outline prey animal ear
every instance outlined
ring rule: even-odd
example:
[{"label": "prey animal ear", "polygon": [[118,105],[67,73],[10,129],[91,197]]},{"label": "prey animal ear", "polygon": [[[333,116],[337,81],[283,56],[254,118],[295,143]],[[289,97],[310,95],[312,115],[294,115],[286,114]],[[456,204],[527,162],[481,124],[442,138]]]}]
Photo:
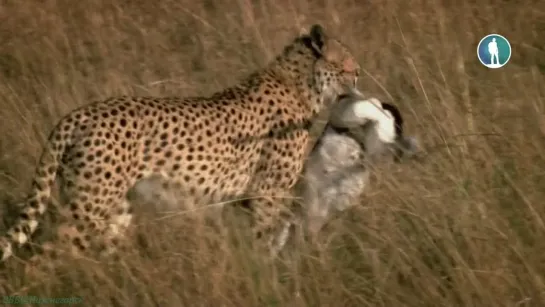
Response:
[{"label": "prey animal ear", "polygon": [[395,121],[391,113],[383,109],[379,100],[375,98],[365,98],[363,94],[356,89],[352,90],[352,91],[340,96],[338,101],[332,109],[329,122],[334,126],[340,128],[352,128],[364,125],[369,122],[376,122],[380,124],[386,124]]},{"label": "prey animal ear", "polygon": [[355,116],[361,119],[368,119],[375,120],[385,113],[379,100],[375,98],[370,98],[365,100],[360,100],[354,103],[352,107]]},{"label": "prey animal ear", "polygon": [[420,145],[418,140],[416,137],[412,136],[405,136],[400,140],[401,144],[400,144],[404,150],[404,155],[408,156],[412,156],[416,154],[420,149]]},{"label": "prey animal ear", "polygon": [[394,119],[396,131],[396,135],[399,137],[403,137],[404,124],[404,120],[397,106],[393,104],[385,102],[381,103],[383,109],[389,111],[392,115]]},{"label": "prey animal ear", "polygon": [[381,141],[385,143],[394,143],[397,137],[396,125],[395,124],[395,119],[391,112],[382,108],[382,105],[378,99],[374,98],[368,98],[370,99],[356,101],[352,106],[352,111],[356,118],[359,119],[361,124],[365,124],[366,122],[371,121],[375,123],[378,136]]},{"label": "prey animal ear", "polygon": [[399,138],[396,143],[394,157],[394,161],[400,162],[402,158],[411,158],[416,156],[420,150],[419,142],[417,138],[413,136],[404,136]]}]

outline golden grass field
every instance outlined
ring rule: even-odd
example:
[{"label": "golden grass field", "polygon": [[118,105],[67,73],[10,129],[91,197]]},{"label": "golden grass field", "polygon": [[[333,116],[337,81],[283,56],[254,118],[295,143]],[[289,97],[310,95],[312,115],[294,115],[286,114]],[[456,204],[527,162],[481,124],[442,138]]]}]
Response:
[{"label": "golden grass field", "polygon": [[[487,0],[477,1],[417,0],[406,1],[306,0],[228,0],[94,1],[43,0],[5,1],[0,3],[0,121],[2,136],[0,143],[0,181],[3,216],[9,222],[8,205],[22,198],[28,189],[41,148],[57,120],[79,105],[116,95],[207,95],[236,82],[239,78],[265,65],[302,29],[318,22],[350,46],[365,72],[358,85],[362,90],[394,100],[405,115],[408,133],[419,136],[423,149],[423,158],[397,165],[387,165],[374,177],[373,186],[360,205],[331,221],[318,244],[291,244],[289,255],[271,263],[264,261],[242,241],[182,216],[174,223],[145,219],[138,229],[148,242],[146,248],[127,252],[119,262],[101,263],[66,259],[55,273],[39,277],[22,274],[20,261],[12,257],[0,273],[0,296],[34,296],[42,298],[81,297],[85,306],[517,306],[545,306],[545,36],[545,2],[537,0],[513,1]],[[475,46],[488,33],[500,33],[508,38],[514,51],[509,63],[501,69],[491,70],[478,63]],[[245,231],[235,219],[229,229]]]}]

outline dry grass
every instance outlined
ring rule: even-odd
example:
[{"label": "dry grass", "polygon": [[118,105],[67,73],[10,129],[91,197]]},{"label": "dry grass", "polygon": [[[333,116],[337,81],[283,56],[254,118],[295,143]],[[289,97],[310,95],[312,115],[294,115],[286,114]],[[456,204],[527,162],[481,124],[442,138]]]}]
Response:
[{"label": "dry grass", "polygon": [[[316,1],[206,0],[195,2],[186,0],[134,1],[5,0],[0,8],[0,123],[3,134],[0,144],[0,184],[4,200],[20,199],[27,190],[43,141],[57,120],[72,109],[89,101],[122,94],[155,95],[203,95],[225,87],[269,61],[300,29],[318,21],[352,47],[366,73],[359,88],[394,99],[406,115],[409,130],[420,137],[428,154],[424,160],[390,168],[395,176],[378,176],[372,193],[356,209],[333,221],[323,236],[327,241],[320,251],[308,246],[299,246],[294,262],[267,264],[239,242],[224,240],[218,232],[188,221],[179,225],[148,222],[143,227],[150,241],[146,251],[130,253],[121,262],[97,265],[67,261],[56,273],[43,278],[28,278],[12,267],[0,275],[1,295],[33,295],[41,297],[81,297],[88,306],[416,306],[539,306],[545,304],[545,167],[545,48],[545,2],[537,0],[513,1],[485,0],[478,2],[437,0],[386,1],[326,0]],[[514,53],[507,67],[493,71],[483,67],[476,58],[476,45],[483,35],[496,32],[509,38]]]}]

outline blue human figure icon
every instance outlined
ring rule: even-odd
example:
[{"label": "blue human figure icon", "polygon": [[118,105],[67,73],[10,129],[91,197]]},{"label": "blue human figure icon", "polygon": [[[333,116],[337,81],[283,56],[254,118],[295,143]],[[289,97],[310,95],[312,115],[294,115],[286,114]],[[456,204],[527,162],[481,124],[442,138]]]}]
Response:
[{"label": "blue human figure icon", "polygon": [[499,51],[498,46],[496,40],[496,38],[493,38],[491,42],[489,42],[488,46],[488,50],[490,54],[491,60],[490,65],[494,65],[494,58],[496,58],[496,65],[500,65],[499,60]]}]

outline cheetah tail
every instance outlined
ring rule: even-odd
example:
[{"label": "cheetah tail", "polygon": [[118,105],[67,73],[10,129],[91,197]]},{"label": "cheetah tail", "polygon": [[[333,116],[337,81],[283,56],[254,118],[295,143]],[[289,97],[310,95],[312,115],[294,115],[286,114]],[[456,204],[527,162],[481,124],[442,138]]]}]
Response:
[{"label": "cheetah tail", "polygon": [[67,134],[71,136],[75,125],[66,125],[69,129],[63,130],[63,121],[60,122],[50,135],[40,158],[32,184],[31,192],[20,209],[20,214],[17,218],[14,225],[8,229],[7,234],[0,237],[0,261],[4,261],[12,255],[13,251],[12,246],[14,245],[21,246],[28,242],[30,237],[34,233],[38,226],[38,218],[45,213],[50,199],[52,186],[53,186],[62,157],[66,148],[69,144],[61,141]]}]

